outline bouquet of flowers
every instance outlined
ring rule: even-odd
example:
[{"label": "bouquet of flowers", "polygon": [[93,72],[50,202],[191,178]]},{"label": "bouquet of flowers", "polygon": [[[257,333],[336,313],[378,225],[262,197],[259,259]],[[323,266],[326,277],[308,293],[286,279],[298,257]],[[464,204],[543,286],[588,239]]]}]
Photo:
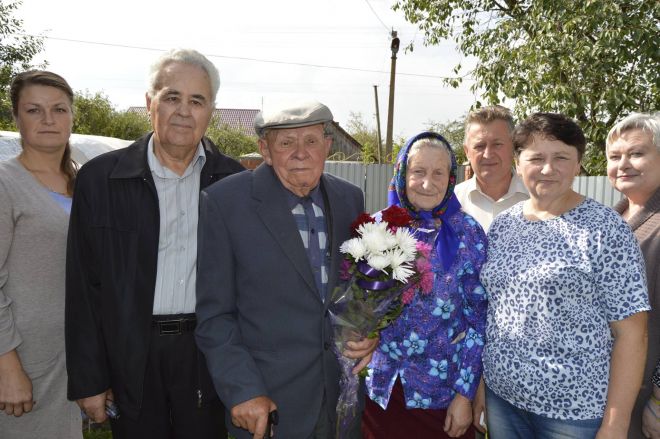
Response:
[{"label": "bouquet of flowers", "polygon": [[340,439],[346,437],[350,426],[357,416],[357,395],[360,379],[351,372],[356,362],[342,355],[346,342],[360,340],[366,337],[375,337],[380,329],[384,328],[398,317],[406,304],[411,302],[416,292],[428,293],[432,290],[433,276],[429,261],[431,246],[428,239],[417,239],[418,232],[411,231],[412,219],[406,210],[397,206],[393,206],[374,215],[363,213],[351,225],[353,238],[341,244],[340,251],[345,254],[340,273],[341,284],[333,292],[329,309],[333,326],[334,350],[341,368],[340,393],[337,409],[338,416],[336,437]]}]

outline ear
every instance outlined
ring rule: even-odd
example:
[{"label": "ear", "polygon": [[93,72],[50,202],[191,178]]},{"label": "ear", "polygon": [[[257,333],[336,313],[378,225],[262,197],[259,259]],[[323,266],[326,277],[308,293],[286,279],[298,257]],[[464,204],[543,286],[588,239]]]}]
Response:
[{"label": "ear", "polygon": [[258,145],[260,153],[266,163],[267,164],[272,166],[272,160],[268,146],[267,140],[265,139],[259,138],[258,141]]},{"label": "ear", "polygon": [[330,136],[326,136],[328,137],[324,137],[325,149],[325,156],[327,157],[331,149],[333,138]]},{"label": "ear", "polygon": [[521,177],[522,177],[522,173],[520,169],[520,166],[518,158],[514,158],[514,162],[516,171],[516,174]]},{"label": "ear", "polygon": [[152,100],[148,93],[145,93],[146,105],[146,107],[148,115],[150,115],[150,112]]}]

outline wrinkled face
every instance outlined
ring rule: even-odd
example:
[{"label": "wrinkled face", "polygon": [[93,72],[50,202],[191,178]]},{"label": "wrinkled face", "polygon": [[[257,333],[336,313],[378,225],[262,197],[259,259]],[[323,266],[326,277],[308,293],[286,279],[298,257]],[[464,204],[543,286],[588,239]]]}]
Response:
[{"label": "wrinkled face", "polygon": [[197,147],[208,126],[213,110],[213,99],[209,77],[201,67],[181,62],[174,62],[165,66],[159,76],[159,88],[153,97],[146,96],[146,101],[154,131],[154,141],[158,147],[161,146],[193,149]]},{"label": "wrinkled face", "polygon": [[31,148],[45,152],[61,150],[65,147],[70,137],[73,121],[72,105],[67,95],[61,90],[55,87],[39,85],[28,85],[20,92],[15,119],[16,124],[20,133],[23,148]]},{"label": "wrinkled face", "polygon": [[531,144],[522,150],[517,161],[517,170],[530,194],[530,196],[538,200],[551,201],[567,195],[572,191],[572,184],[574,177],[580,173],[580,164],[577,149],[558,140],[550,140],[542,137],[534,136]]},{"label": "wrinkled face", "polygon": [[479,183],[482,186],[494,183],[501,183],[510,179],[513,162],[513,145],[510,131],[507,122],[502,120],[496,120],[487,124],[471,123],[466,131],[464,150]]},{"label": "wrinkled face", "polygon": [[639,129],[633,129],[625,132],[611,144],[607,151],[607,173],[610,183],[618,190],[628,197],[646,200],[660,187],[660,152],[653,142],[651,134]]},{"label": "wrinkled face", "polygon": [[325,160],[330,150],[332,141],[330,137],[325,137],[322,124],[304,127],[285,129],[275,129],[268,132],[266,138],[259,140],[259,148],[265,162],[272,167],[279,179],[286,188],[298,196],[306,196],[319,183],[324,167]]},{"label": "wrinkled face", "polygon": [[422,146],[411,156],[408,159],[406,171],[406,194],[409,201],[417,210],[431,210],[440,204],[444,197],[449,183],[450,163],[448,152],[436,147],[426,146]]}]

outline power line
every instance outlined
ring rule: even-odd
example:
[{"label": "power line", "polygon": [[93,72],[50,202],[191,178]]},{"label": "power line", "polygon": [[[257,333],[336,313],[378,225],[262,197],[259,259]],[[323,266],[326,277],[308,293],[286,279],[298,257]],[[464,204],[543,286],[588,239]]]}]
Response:
[{"label": "power line", "polygon": [[378,15],[371,5],[368,0],[364,0],[372,12],[374,16],[378,19],[388,33],[389,33],[390,29],[390,27],[388,27]]},{"label": "power line", "polygon": [[[292,65],[306,67],[331,69],[340,70],[373,73],[389,74],[390,71],[349,67],[297,62],[292,62],[268,59],[232,56],[216,54],[205,54],[207,57],[229,59],[243,61],[259,62],[284,65]],[[39,35],[21,34],[27,36],[39,37],[51,40],[70,42],[84,44],[142,50],[158,52],[164,52],[167,50],[151,47],[127,45],[111,43],[64,38]],[[458,77],[449,77],[433,75],[401,72],[397,72],[396,75],[446,80],[444,79],[462,79]]]}]

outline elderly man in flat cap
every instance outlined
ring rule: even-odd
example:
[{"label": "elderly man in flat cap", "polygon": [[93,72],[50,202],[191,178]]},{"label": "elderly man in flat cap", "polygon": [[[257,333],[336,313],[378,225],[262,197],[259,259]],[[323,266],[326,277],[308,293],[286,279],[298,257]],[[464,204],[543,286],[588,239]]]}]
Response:
[{"label": "elderly man in flat cap", "polygon": [[[196,339],[207,360],[217,392],[227,408],[231,421],[230,432],[238,439],[264,437],[269,413],[275,410],[279,412],[279,422],[275,429],[276,436],[285,439],[334,438],[335,407],[338,396],[339,369],[330,344],[332,334],[328,312],[329,296],[338,280],[340,257],[339,245],[349,237],[350,224],[363,210],[363,194],[358,187],[322,171],[333,140],[325,134],[326,125],[332,122],[332,114],[325,105],[315,102],[258,115],[255,124],[259,138],[259,147],[265,162],[252,172],[244,172],[227,178],[201,192],[200,208]],[[378,342],[368,339],[348,345],[344,355],[356,359],[355,373],[367,364]]]}]

